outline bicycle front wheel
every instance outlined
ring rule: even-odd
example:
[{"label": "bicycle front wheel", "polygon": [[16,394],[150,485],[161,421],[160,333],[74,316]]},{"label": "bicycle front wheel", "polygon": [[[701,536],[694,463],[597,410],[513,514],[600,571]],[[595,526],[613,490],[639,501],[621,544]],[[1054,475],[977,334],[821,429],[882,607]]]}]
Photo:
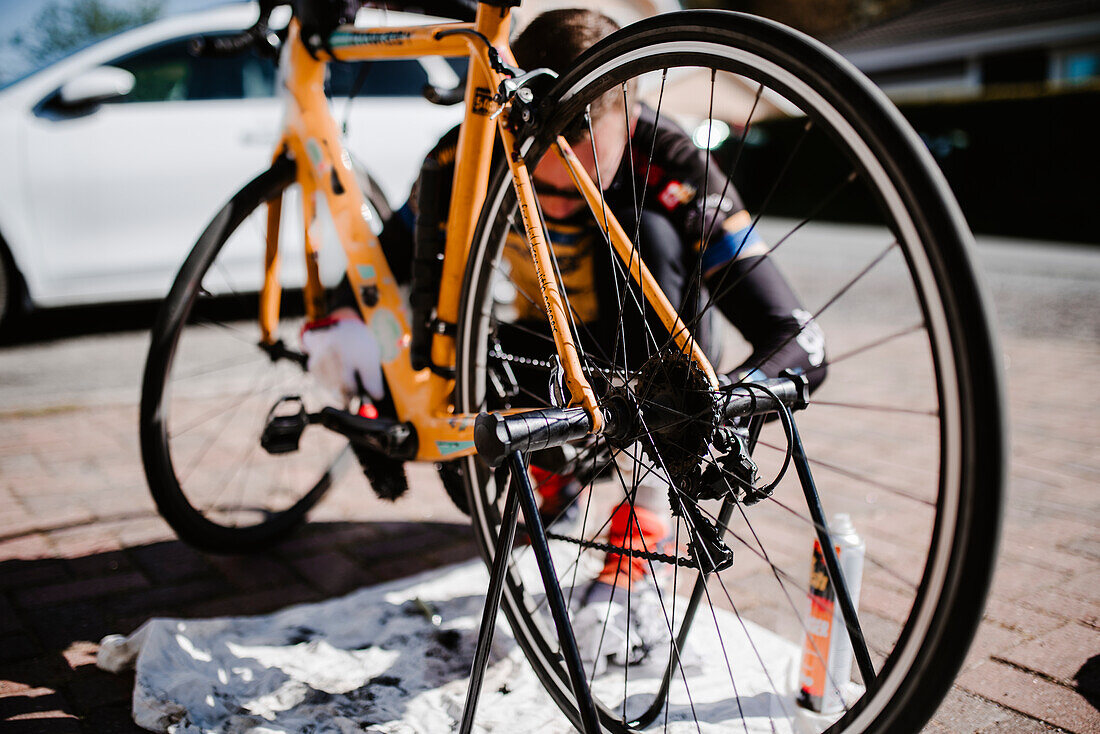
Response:
[{"label": "bicycle front wheel", "polygon": [[[640,427],[632,437],[596,438],[558,458],[555,471],[580,481],[576,527],[553,532],[553,553],[602,724],[608,730],[904,732],[918,730],[946,693],[978,623],[995,556],[1004,455],[998,355],[968,252],[971,237],[941,175],[917,137],[883,95],[839,56],[814,40],[766,20],[733,13],[699,11],[659,16],[624,29],[593,47],[552,91],[525,159],[532,171],[560,133],[591,146],[578,131],[595,101],[618,94],[623,115],[647,105],[657,118],[684,125],[746,200],[756,232],[805,304],[796,338],[828,376],[796,418],[827,517],[846,513],[867,545],[857,615],[873,670],[870,680],[829,658],[810,604],[811,556],[816,529],[794,472],[787,472],[767,498],[752,504],[731,477],[720,496],[699,493],[698,472],[728,467],[715,458],[712,423],[700,422],[714,391],[642,313],[640,292],[597,230],[591,257],[606,260],[599,309],[617,309],[621,328],[608,339],[592,327],[590,293],[563,288],[584,369],[601,400],[626,400],[640,410]],[[471,252],[458,332],[457,407],[464,412],[547,405],[555,390],[552,340],[523,313],[543,300],[515,274],[524,236],[509,178],[501,170],[491,187]],[[554,700],[577,727],[580,719],[528,546],[512,550],[503,604],[517,641]],[[680,310],[721,373],[741,363],[750,351],[715,306],[738,283],[705,281],[696,262]],[[491,561],[502,509],[504,476],[472,458],[464,465],[474,526],[483,554]],[[653,513],[657,495],[671,529],[660,549],[613,534],[614,515]],[[764,480],[782,473],[789,440],[777,420],[749,437]],[[636,167],[632,204],[612,210],[622,220],[645,210],[653,147],[626,134],[625,155]],[[735,555],[730,568],[703,574],[691,549],[705,523]],[[612,600],[594,620],[584,596],[617,563]],[[835,692],[836,710],[816,714],[810,692],[814,685]],[[670,192],[701,201],[725,191]],[[660,411],[682,415],[673,429]],[[558,255],[558,274],[576,267]],[[833,618],[832,636],[846,634]]]},{"label": "bicycle front wheel", "polygon": [[[280,280],[287,292],[302,288],[305,282],[300,199],[293,161],[282,159],[234,195],[205,230],[181,268],[154,325],[143,381],[140,421],[142,455],[147,480],[158,509],[183,541],[203,550],[227,553],[253,552],[274,543],[296,528],[342,473],[357,464],[345,438],[319,428],[304,431],[298,444],[271,452],[260,443],[271,413],[291,414],[301,406],[313,412],[336,401],[307,374],[297,340],[304,318],[300,297],[291,292],[284,294],[274,345],[261,343],[257,293],[262,284],[269,202],[279,207]],[[389,208],[366,173],[357,170],[372,220],[381,223],[379,213]],[[343,272],[343,253],[325,251],[320,255],[322,277],[333,286]]]}]

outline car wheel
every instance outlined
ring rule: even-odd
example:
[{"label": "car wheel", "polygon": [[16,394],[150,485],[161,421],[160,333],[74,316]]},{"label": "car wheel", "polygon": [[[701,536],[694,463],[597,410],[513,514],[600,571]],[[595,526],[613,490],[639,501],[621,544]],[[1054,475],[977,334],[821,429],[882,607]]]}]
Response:
[{"label": "car wheel", "polygon": [[17,309],[21,283],[19,275],[10,256],[0,241],[0,332],[6,332],[8,329]]}]

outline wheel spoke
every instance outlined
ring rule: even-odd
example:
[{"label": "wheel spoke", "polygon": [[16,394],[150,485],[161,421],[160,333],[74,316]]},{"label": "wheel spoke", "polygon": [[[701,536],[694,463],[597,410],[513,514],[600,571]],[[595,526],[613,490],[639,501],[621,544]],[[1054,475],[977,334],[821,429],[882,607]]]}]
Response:
[{"label": "wheel spoke", "polygon": [[[953,595],[937,596],[929,560],[958,548],[945,532],[964,503],[973,511],[966,476],[951,474],[971,458],[960,437],[972,436],[978,410],[960,378],[972,357],[964,336],[973,332],[955,289],[966,273],[943,273],[944,263],[957,262],[931,223],[958,222],[897,177],[923,174],[924,158],[890,150],[913,139],[893,134],[894,116],[858,119],[859,105],[823,81],[829,61],[795,67],[781,54],[755,58],[768,43],[749,34],[736,54],[722,55],[728,39],[698,27],[650,57],[641,43],[593,54],[559,111],[548,101],[526,163],[533,171],[559,134],[568,133],[600,193],[585,234],[596,239],[598,316],[583,303],[564,249],[551,249],[570,331],[578,341],[580,362],[601,407],[629,417],[554,471],[582,479],[581,493],[561,503],[580,527],[549,531],[571,619],[584,620],[586,590],[602,575],[601,596],[619,615],[593,615],[585,632],[585,670],[609,732],[663,726],[670,731],[731,731],[786,730],[799,718],[799,686],[783,672],[806,662],[819,686],[844,692],[834,714],[815,719],[818,730],[847,730],[854,711],[921,716],[915,705],[893,702],[880,686],[858,687],[859,676],[829,660],[829,634],[846,640],[845,621],[812,606],[808,597],[823,581],[808,568],[815,540],[843,512],[865,536],[862,606],[850,622],[864,629],[876,672],[905,681],[927,674],[927,620],[960,608]],[[459,333],[490,333],[488,355],[458,349],[458,408],[490,411],[546,404],[554,341],[537,325],[514,318],[542,301],[531,280],[517,277],[516,306],[481,302],[468,309]],[[761,478],[748,482],[718,432],[743,431],[743,421],[719,418],[723,389],[696,381],[676,340],[699,341],[716,372],[744,371],[741,384],[762,384],[754,369],[800,368],[811,378],[808,404],[794,415],[829,515],[811,517],[790,475],[792,423],[750,419],[747,448]],[[560,650],[527,546],[509,554],[517,641],[529,652],[540,678],[562,689],[565,679],[553,651]],[[667,292],[687,335],[656,325],[644,292],[632,278],[643,262],[657,280],[663,279],[661,243],[650,242],[650,215],[673,217],[677,201],[692,205],[690,232],[676,231],[685,255]],[[484,213],[476,244],[483,269],[473,276],[479,294],[491,293],[486,279],[516,277],[498,258],[500,225],[511,228],[512,196],[505,193]],[[752,333],[751,309],[729,314],[780,266],[798,305],[775,307],[761,321],[781,334]],[[470,461],[476,525],[491,540],[502,502],[491,475],[476,474]],[[656,126],[681,142],[676,124],[699,121],[690,177],[671,166]],[[744,265],[703,271],[702,254],[726,228],[743,230],[727,248]],[[600,164],[619,150],[598,137],[603,109],[611,109],[624,160],[613,177]],[[615,662],[641,653],[634,638],[648,634],[644,620],[668,629],[639,666]],[[620,260],[610,241],[609,217],[618,217],[632,243],[630,256]],[[474,369],[487,362],[494,376],[514,366],[516,383],[498,391]],[[745,221],[724,223],[722,202],[745,193]],[[830,356],[819,358],[805,336],[810,324],[823,326]],[[854,228],[851,240],[833,219],[850,216],[877,228],[870,239]],[[719,119],[740,127],[728,143],[715,145]],[[669,525],[661,542],[646,527],[654,511]],[[688,663],[691,643],[703,645],[698,671]],[[797,346],[814,361],[786,362]],[[722,569],[702,574],[711,554]],[[754,247],[765,230],[771,247]],[[758,28],[739,15],[734,25]],[[846,89],[862,100],[859,84]]]}]

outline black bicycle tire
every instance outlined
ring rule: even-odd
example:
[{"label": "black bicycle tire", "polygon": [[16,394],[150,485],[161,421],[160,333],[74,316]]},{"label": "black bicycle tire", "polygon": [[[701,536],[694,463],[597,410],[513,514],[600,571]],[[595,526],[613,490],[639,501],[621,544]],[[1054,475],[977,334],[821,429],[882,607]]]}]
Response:
[{"label": "black bicycle tire", "polygon": [[[258,208],[278,196],[295,180],[296,165],[283,156],[269,169],[255,178],[233,196],[207,226],[183,264],[169,293],[161,307],[154,325],[143,380],[139,425],[143,463],[149,487],[159,512],[182,540],[199,549],[219,553],[250,553],[264,549],[284,538],[304,522],[308,513],[324,495],[332,484],[332,478],[327,471],[295,503],[258,524],[246,527],[227,527],[211,521],[190,503],[177,478],[173,467],[162,406],[169,371],[182,329],[186,322],[203,276],[231,235]],[[384,211],[389,210],[380,189],[367,172],[356,166],[356,171],[367,197]]]},{"label": "black bicycle tire", "polygon": [[[704,41],[744,48],[766,59],[783,61],[859,128],[913,214],[924,241],[938,245],[926,252],[947,321],[960,405],[960,446],[959,503],[942,568],[943,578],[919,641],[911,640],[912,624],[909,620],[896,648],[914,652],[887,703],[872,711],[863,700],[829,730],[833,731],[894,732],[916,730],[930,717],[950,686],[979,623],[995,560],[1006,451],[1003,430],[1003,403],[998,351],[968,249],[969,233],[939,171],[915,135],[885,97],[841,57],[816,41],[771,21],[740,14],[717,11],[688,11],[646,20],[614,34],[590,49],[548,95],[540,111],[546,119],[554,119],[568,89],[615,60],[661,43]],[[474,375],[464,365],[476,365],[476,340],[466,331],[481,298],[492,254],[478,250],[491,240],[487,231],[494,223],[489,198],[476,231],[467,273],[459,330],[458,409],[469,410],[473,406],[464,403]],[[549,693],[576,726],[580,721],[561,667],[548,672],[521,626],[528,624],[508,597],[516,591],[506,586],[504,608],[520,644]],[[484,526],[477,500],[477,461],[467,463],[469,501],[475,510],[475,535],[485,559],[491,559],[494,534]],[[490,196],[509,185],[506,168],[497,170]],[[927,575],[916,598],[921,604],[929,592]],[[896,659],[892,657],[879,680],[890,676]]]}]

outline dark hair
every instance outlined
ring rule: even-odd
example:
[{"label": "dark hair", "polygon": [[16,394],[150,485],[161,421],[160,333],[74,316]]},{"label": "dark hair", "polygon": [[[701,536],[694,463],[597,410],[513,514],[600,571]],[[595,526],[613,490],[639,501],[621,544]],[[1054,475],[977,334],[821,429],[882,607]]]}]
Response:
[{"label": "dark hair", "polygon": [[[578,57],[598,41],[619,29],[619,25],[613,20],[598,12],[581,8],[568,8],[547,11],[534,18],[518,35],[512,45],[517,64],[526,71],[546,66],[561,75],[569,71]],[[590,114],[593,120],[610,111],[617,102],[621,111],[622,91],[615,87],[590,103]],[[582,120],[578,120],[573,130],[566,134],[572,143],[585,132]]]},{"label": "dark hair", "polygon": [[618,23],[596,11],[579,8],[567,8],[548,11],[534,18],[518,35],[512,45],[519,66],[527,70],[546,66],[559,74],[565,73],[582,53],[601,39],[619,29]]}]

